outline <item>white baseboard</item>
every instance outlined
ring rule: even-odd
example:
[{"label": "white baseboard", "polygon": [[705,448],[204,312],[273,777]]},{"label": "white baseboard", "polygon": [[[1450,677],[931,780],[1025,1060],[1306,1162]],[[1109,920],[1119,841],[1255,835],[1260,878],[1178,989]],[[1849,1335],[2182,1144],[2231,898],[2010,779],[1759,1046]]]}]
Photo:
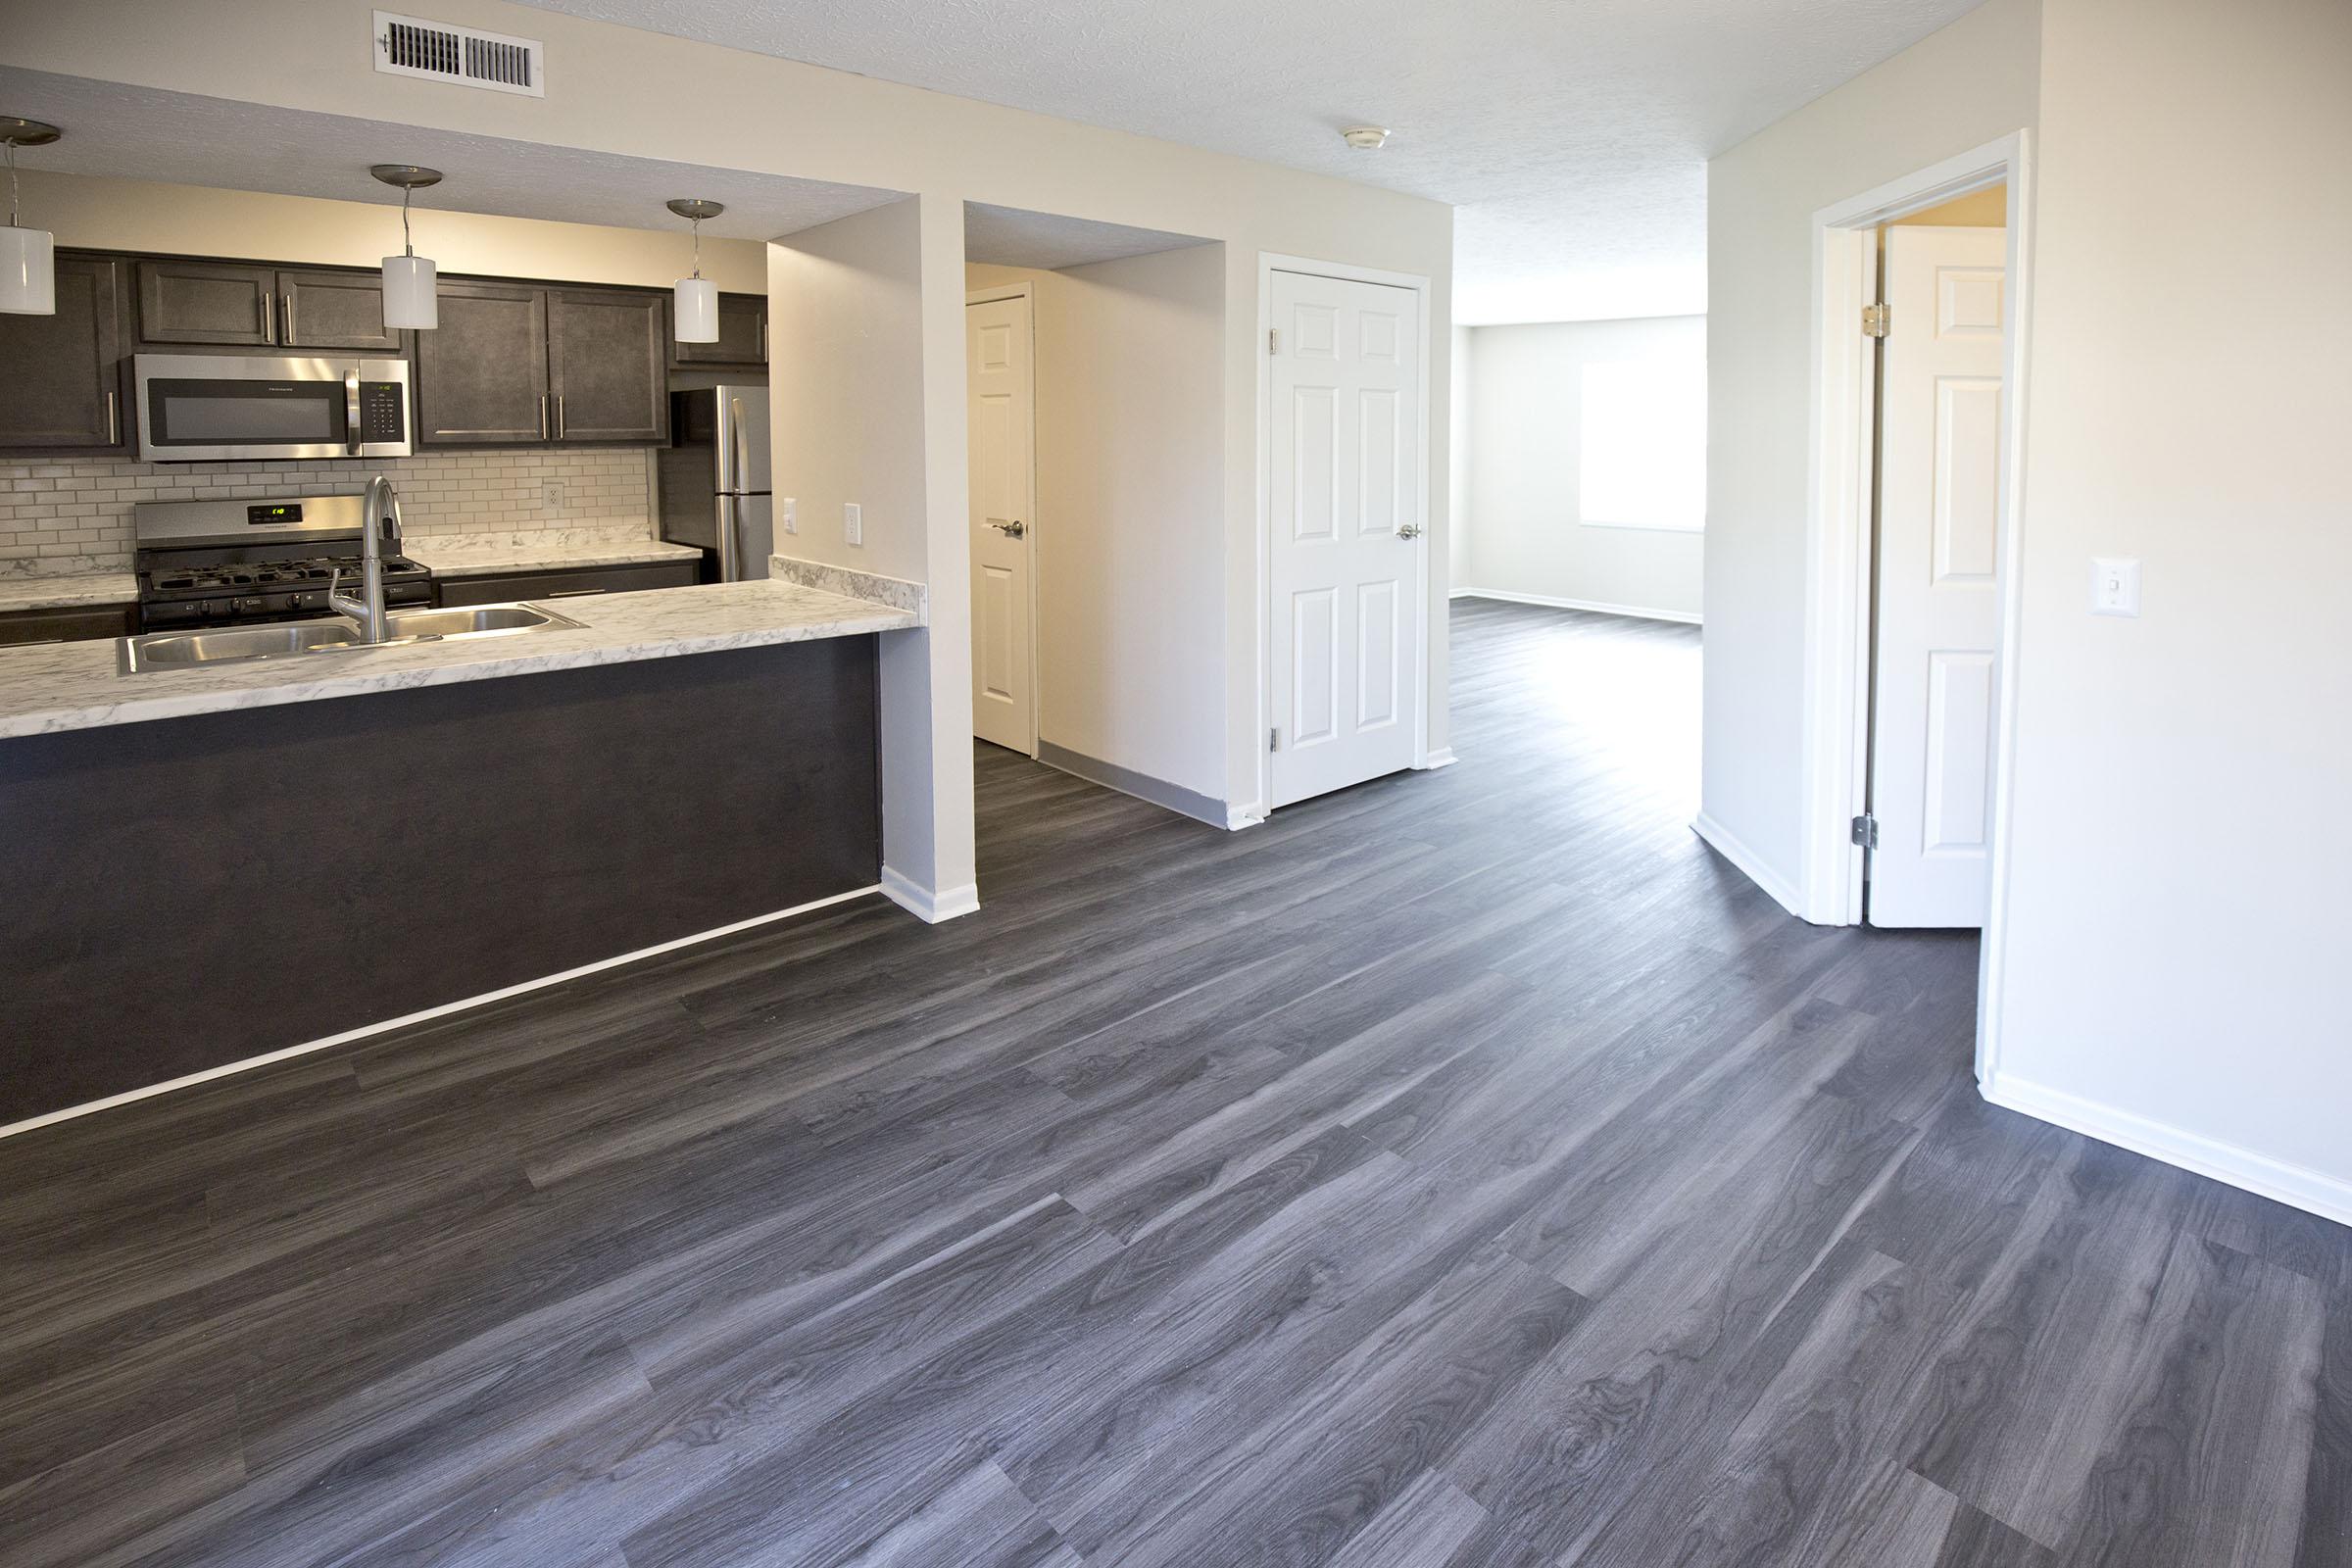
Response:
[{"label": "white baseboard", "polygon": [[1703,616],[1698,612],[1632,606],[1571,598],[1473,587],[1461,587],[1450,590],[1450,599],[1479,598],[1550,608],[1566,609],[1687,624],[1703,624]]},{"label": "white baseboard", "polygon": [[2081,1097],[1996,1072],[1981,1084],[1981,1094],[1990,1102],[2346,1225],[2352,1225],[2352,1182],[2274,1158]]},{"label": "white baseboard", "polygon": [[1802,918],[1801,904],[1796,888],[1777,872],[1759,856],[1702,810],[1692,819],[1691,828],[1704,841],[1721,854],[1792,914]]},{"label": "white baseboard", "polygon": [[1246,807],[1227,807],[1225,824],[1228,831],[1237,831],[1262,824],[1267,820],[1267,813],[1262,808],[1253,804]]},{"label": "white baseboard", "polygon": [[1450,746],[1428,753],[1427,759],[1420,766],[1425,770],[1432,770],[1455,764],[1459,760]]},{"label": "white baseboard", "polygon": [[938,923],[976,911],[980,906],[975,882],[936,893],[921,887],[893,868],[884,866],[879,889],[885,897],[928,923]]},{"label": "white baseboard", "polygon": [[1,1138],[243,1072],[322,1050],[440,1018],[682,949],[884,891],[877,883],[610,957],[563,971],[133,1090],[0,1126]]}]

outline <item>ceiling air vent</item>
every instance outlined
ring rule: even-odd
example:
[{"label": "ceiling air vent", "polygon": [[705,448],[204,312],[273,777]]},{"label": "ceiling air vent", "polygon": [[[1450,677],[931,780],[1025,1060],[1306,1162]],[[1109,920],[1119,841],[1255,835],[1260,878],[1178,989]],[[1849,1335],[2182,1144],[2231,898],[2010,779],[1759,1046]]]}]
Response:
[{"label": "ceiling air vent", "polygon": [[544,45],[539,41],[377,11],[373,14],[375,68],[379,73],[416,76],[510,93],[544,97]]}]

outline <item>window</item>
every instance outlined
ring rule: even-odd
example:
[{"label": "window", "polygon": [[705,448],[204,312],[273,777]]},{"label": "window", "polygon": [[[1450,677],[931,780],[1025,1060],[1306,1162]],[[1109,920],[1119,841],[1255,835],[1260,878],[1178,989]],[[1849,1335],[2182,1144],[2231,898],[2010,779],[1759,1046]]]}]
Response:
[{"label": "window", "polygon": [[1583,368],[1580,471],[1580,521],[1589,525],[1693,531],[1703,530],[1705,507],[1706,398],[1704,361],[1668,359],[1634,362],[1592,362]]}]

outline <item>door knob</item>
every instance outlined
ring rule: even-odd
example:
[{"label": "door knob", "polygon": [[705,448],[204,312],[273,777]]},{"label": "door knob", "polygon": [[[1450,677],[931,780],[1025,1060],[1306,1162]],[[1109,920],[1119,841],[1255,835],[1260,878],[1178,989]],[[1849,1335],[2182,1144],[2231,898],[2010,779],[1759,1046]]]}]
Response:
[{"label": "door knob", "polygon": [[1018,538],[1026,534],[1025,524],[1019,519],[1004,522],[995,521],[992,519],[989,525],[999,529],[1008,537]]},{"label": "door knob", "polygon": [[1424,532],[1423,528],[1417,524],[1407,523],[1400,526],[1396,530],[1397,538],[1410,539],[1418,537]]}]

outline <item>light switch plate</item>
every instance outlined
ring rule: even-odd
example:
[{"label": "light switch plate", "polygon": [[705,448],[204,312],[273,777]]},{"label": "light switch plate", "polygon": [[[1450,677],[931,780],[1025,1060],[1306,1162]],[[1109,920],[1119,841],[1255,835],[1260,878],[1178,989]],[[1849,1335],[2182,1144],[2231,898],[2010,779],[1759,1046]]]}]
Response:
[{"label": "light switch plate", "polygon": [[781,511],[781,524],[783,532],[789,535],[797,535],[797,499],[789,497],[782,498]]},{"label": "light switch plate", "polygon": [[862,546],[861,504],[847,501],[844,505],[844,522],[845,540],[848,545]]},{"label": "light switch plate", "polygon": [[2095,558],[2092,564],[2091,596],[2091,612],[2098,615],[2137,617],[2140,607],[2140,562],[2135,558]]}]

